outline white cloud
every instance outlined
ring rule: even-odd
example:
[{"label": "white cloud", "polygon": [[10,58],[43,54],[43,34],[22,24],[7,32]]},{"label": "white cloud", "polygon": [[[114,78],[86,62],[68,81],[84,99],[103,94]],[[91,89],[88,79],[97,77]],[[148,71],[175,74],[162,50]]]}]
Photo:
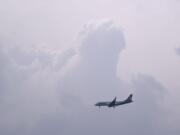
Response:
[{"label": "white cloud", "polygon": [[[59,52],[54,53],[46,50],[28,47],[25,48],[21,46],[15,46],[12,48],[8,45],[6,46],[2,46],[0,53],[1,58],[0,62],[2,65],[0,69],[0,95],[1,107],[0,118],[1,116],[0,128],[2,129],[1,133],[4,134],[12,134],[12,133],[16,134],[27,131],[30,127],[34,125],[40,118],[42,116],[47,114],[56,112],[59,107],[59,103],[58,96],[56,90],[57,84],[60,77],[61,79],[61,70],[67,63],[68,59],[70,59],[74,54],[72,50],[67,50],[62,53],[57,53]],[[59,62],[55,62],[57,58]],[[22,127],[22,131],[20,130]]]},{"label": "white cloud", "polygon": [[[108,21],[100,24],[92,23],[86,26],[83,33],[83,38],[81,46],[79,48],[80,61],[78,65],[67,74],[60,83],[59,89],[64,89],[68,96],[61,95],[60,99],[65,101],[64,104],[68,118],[61,124],[66,123],[65,127],[68,127],[68,131],[64,128],[63,134],[68,134],[115,134],[119,133],[126,134],[163,134],[166,130],[166,126],[162,124],[168,122],[164,120],[164,115],[166,115],[162,106],[164,99],[165,89],[160,82],[148,75],[140,74],[138,75],[129,83],[121,81],[117,78],[116,71],[119,53],[122,51],[125,45],[123,34],[119,28],[114,26],[113,22]],[[106,108],[101,110],[96,110],[93,105],[98,100],[109,100],[115,96],[119,96],[118,99],[123,98],[133,91],[134,93],[134,103],[123,107],[117,108],[117,110],[107,110]],[[71,100],[72,97],[75,100]]]},{"label": "white cloud", "polygon": [[[97,22],[99,23],[94,22],[85,26],[80,36],[82,41],[76,54],[74,50],[70,49],[60,54],[60,53],[41,48],[29,49],[16,48],[12,49],[5,46],[0,53],[0,62],[4,64],[0,69],[2,88],[0,92],[3,93],[0,98],[1,102],[0,111],[1,122],[0,120],[0,133],[5,135],[18,134],[23,134],[32,135],[41,134],[45,135],[52,134],[88,134],[117,134],[121,133],[126,135],[131,134],[175,134],[168,125],[166,119],[167,115],[165,109],[162,105],[164,100],[165,89],[162,84],[150,75],[142,74],[135,75],[131,82],[126,82],[118,79],[116,72],[119,56],[125,47],[124,35],[120,28],[114,25],[112,21]],[[100,110],[94,106],[94,103],[100,100],[110,100],[116,96],[120,100],[127,97],[130,92],[134,92],[134,103],[114,109],[104,108]],[[61,76],[61,73],[77,54],[79,59],[78,63]]]},{"label": "white cloud", "polygon": [[[146,110],[155,110],[160,107],[157,112],[159,116],[159,110],[163,111],[162,115],[165,115],[164,122],[170,135],[174,132],[179,133],[179,106],[180,102],[179,98],[180,78],[179,73],[180,65],[178,57],[175,54],[173,45],[180,43],[179,14],[179,2],[176,0],[153,0],[149,1],[135,0],[127,0],[123,1],[111,0],[107,1],[93,0],[89,1],[79,0],[74,1],[64,0],[42,0],[33,0],[29,1],[19,0],[8,0],[0,2],[0,19],[1,17],[0,33],[0,115],[1,119],[0,126],[2,134],[33,134],[45,132],[40,128],[46,128],[47,132],[60,133],[80,133],[88,131],[95,134],[99,133],[110,134],[117,133],[119,126],[115,126],[114,122],[126,129],[122,122],[118,122],[114,116],[112,119],[112,111],[106,110],[106,114],[101,116],[101,113],[91,112],[94,108],[86,109],[98,100],[109,100],[116,95],[118,99],[125,98],[132,90],[135,95],[136,101],[131,106],[137,105],[141,108],[145,101],[150,107]],[[90,20],[100,20],[103,18],[113,18],[118,26],[123,26],[123,32],[110,21],[106,21],[92,22],[84,26],[83,30],[78,38],[82,41],[78,51],[71,49],[72,43],[77,32],[81,29],[82,25]],[[116,45],[122,41],[109,40],[114,38],[113,34],[116,30],[121,35],[125,34],[126,44],[126,49],[124,49],[125,44]],[[165,102],[166,111],[162,109],[162,102],[158,102],[159,89],[165,94],[165,98],[161,97]],[[76,125],[76,123],[81,117],[83,111],[81,108],[88,110],[83,113],[85,118]],[[164,88],[160,88],[158,84],[165,86],[168,90],[168,95],[164,92]],[[146,122],[144,129],[148,130],[150,125],[148,118]],[[57,123],[62,125],[64,132],[52,127],[58,128]],[[111,127],[112,124],[116,128],[103,131],[101,129]],[[148,92],[140,90],[136,91],[141,85],[143,89],[149,89]],[[140,72],[144,73],[136,76],[131,80],[133,74]],[[134,109],[137,114],[147,113],[153,117],[157,116],[144,112],[139,112]],[[92,119],[90,127],[88,128],[86,121],[90,121],[90,117]],[[96,115],[103,121],[98,123]],[[119,79],[116,74],[122,79],[130,80],[128,82]],[[81,132],[80,130],[81,126],[85,129]],[[67,131],[66,127],[70,127],[70,131]],[[46,127],[51,126],[52,131]],[[139,104],[139,99],[144,102]],[[130,120],[126,120],[128,126]],[[163,125],[159,129],[164,130]],[[136,127],[139,133],[140,127]],[[121,66],[116,68],[117,63]],[[149,88],[153,89],[152,94]],[[179,55],[177,47],[176,53]],[[120,54],[120,59],[116,56]],[[128,112],[126,116],[131,116]],[[120,113],[125,110],[121,109]],[[150,95],[146,100],[147,95]],[[46,124],[50,121],[51,124]],[[80,129],[77,132],[76,128]],[[108,124],[106,120],[110,121]]]}]

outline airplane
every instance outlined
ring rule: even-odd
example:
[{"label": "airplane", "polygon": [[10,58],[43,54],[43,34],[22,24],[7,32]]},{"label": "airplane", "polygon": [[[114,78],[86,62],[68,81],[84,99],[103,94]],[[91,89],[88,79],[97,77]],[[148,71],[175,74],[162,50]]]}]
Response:
[{"label": "airplane", "polygon": [[127,99],[126,99],[122,101],[116,101],[116,97],[110,102],[99,102],[94,105],[97,106],[100,108],[102,106],[112,107],[115,108],[117,106],[129,103],[133,102],[132,98],[133,94],[130,94]]}]

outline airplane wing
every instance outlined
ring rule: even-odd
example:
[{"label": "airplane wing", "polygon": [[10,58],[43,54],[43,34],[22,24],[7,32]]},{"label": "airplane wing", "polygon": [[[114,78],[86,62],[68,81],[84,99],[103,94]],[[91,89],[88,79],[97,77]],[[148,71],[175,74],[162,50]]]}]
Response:
[{"label": "airplane wing", "polygon": [[110,105],[109,103],[108,107],[113,107],[116,103],[116,96],[111,103],[110,101]]}]

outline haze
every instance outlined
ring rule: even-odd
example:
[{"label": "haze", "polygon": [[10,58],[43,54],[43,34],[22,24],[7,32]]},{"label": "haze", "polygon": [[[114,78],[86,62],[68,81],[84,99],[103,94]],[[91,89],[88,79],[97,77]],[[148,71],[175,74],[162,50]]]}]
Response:
[{"label": "haze", "polygon": [[[179,127],[180,121],[180,101],[179,97],[180,93],[180,37],[180,1],[176,0],[153,0],[149,1],[137,0],[73,0],[52,0],[25,0],[5,0],[7,1],[0,0],[0,16],[1,20],[0,31],[0,119],[0,135],[60,135],[107,135],[111,134],[136,135],[179,135],[180,131]],[[116,96],[118,100],[124,99],[131,93],[133,93],[133,103],[115,108],[117,109],[104,108],[100,109],[95,107],[94,104],[99,101],[107,101],[111,100]]]}]

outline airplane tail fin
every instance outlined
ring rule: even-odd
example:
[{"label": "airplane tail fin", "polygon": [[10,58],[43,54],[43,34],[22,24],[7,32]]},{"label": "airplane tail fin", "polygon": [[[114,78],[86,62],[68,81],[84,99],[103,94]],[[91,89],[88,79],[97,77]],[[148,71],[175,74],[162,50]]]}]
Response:
[{"label": "airplane tail fin", "polygon": [[126,100],[129,101],[133,102],[132,101],[132,98],[133,94],[130,94]]}]

